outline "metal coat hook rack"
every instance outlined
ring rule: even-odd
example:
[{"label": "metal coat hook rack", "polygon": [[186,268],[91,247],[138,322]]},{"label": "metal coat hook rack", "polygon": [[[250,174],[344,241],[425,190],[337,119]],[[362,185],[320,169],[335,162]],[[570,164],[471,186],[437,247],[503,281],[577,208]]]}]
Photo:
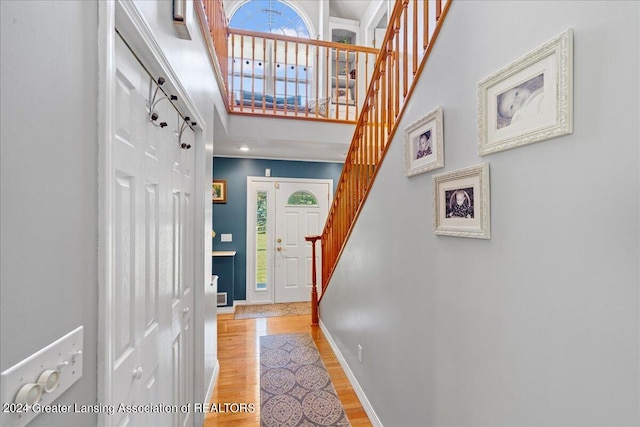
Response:
[{"label": "metal coat hook rack", "polygon": [[183,123],[181,125],[178,135],[178,141],[180,148],[185,149],[189,149],[191,148],[191,144],[185,143],[181,141],[184,130],[188,127],[192,129],[191,126],[196,126],[197,122],[192,122],[189,124],[190,120],[190,116],[185,116],[184,119]]},{"label": "metal coat hook rack", "polygon": [[[175,101],[179,98],[175,95],[166,95],[164,91],[160,87],[165,83],[165,79],[163,77],[159,77],[156,83],[156,87],[155,91],[152,97],[151,93],[153,89],[153,84],[151,83],[149,87],[149,96],[150,102],[148,114],[149,116],[149,120],[154,126],[162,128],[166,127],[168,125],[167,122],[163,121],[159,123],[156,123],[159,117],[159,115],[154,111],[155,107],[161,100],[168,99],[171,101]],[[165,96],[158,97],[159,92]],[[150,80],[153,82],[153,79]]]}]

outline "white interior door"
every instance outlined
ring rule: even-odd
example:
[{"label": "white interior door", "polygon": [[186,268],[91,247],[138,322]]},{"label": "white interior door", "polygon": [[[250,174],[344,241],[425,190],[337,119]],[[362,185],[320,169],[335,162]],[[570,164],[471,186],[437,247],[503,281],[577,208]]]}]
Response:
[{"label": "white interior door", "polygon": [[[322,232],[328,212],[330,186],[328,182],[314,182],[310,180],[298,182],[281,181],[276,183],[275,245],[274,262],[275,260],[274,282],[275,302],[309,301],[311,297],[312,281],[312,255],[311,244],[305,241],[306,236],[317,235]],[[321,252],[318,245],[316,252],[317,262],[320,261]],[[318,269],[316,279],[319,283],[320,274]]]},{"label": "white interior door", "polygon": [[[194,248],[193,175],[194,161],[192,150],[180,150],[174,131],[180,122],[176,113],[168,102],[158,103],[156,110],[169,125],[169,129],[160,129],[149,122],[147,113],[150,78],[123,42],[116,36],[115,117],[111,139],[109,172],[112,191],[106,198],[106,206],[113,220],[106,234],[110,251],[107,263],[109,286],[106,353],[107,363],[105,405],[179,404],[193,401],[193,358]],[[102,418],[107,425],[128,426],[182,426],[193,422],[191,414],[175,413],[152,413],[129,411]],[[193,146],[193,133],[186,132],[185,136]]]},{"label": "white interior door", "polygon": [[[194,162],[192,151],[186,150],[180,150],[173,167],[172,200],[172,298],[171,302],[172,322],[171,365],[172,379],[172,403],[180,405],[193,403],[193,339],[194,271],[193,267],[194,251],[194,231],[193,192],[194,184],[192,176]],[[174,426],[186,426],[192,424],[191,412],[179,411],[174,414]],[[193,144],[193,141],[184,140],[184,142]]]},{"label": "white interior door", "polygon": [[[148,77],[121,40],[117,39],[116,50],[116,117],[113,133],[113,185],[114,191],[111,207],[114,219],[113,238],[112,298],[113,298],[111,333],[112,399],[131,405],[141,405],[161,397],[162,378],[158,353],[158,346],[161,321],[159,310],[160,288],[159,268],[160,164],[154,140],[150,136],[145,114]],[[114,418],[113,425],[146,425],[155,421],[149,414],[133,413],[118,413]]]}]

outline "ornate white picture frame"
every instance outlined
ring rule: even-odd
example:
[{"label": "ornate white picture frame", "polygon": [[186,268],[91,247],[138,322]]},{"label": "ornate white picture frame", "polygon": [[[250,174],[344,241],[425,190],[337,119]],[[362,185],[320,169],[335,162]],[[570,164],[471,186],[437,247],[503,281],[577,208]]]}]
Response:
[{"label": "ornate white picture frame", "polygon": [[573,30],[569,29],[561,34],[478,83],[478,151],[481,156],[571,133],[573,132]]},{"label": "ornate white picture frame", "polygon": [[406,175],[407,177],[433,170],[444,166],[443,133],[443,124],[442,111],[441,106],[437,108],[410,125],[405,130],[405,141]]},{"label": "ornate white picture frame", "polygon": [[435,235],[486,239],[490,239],[490,190],[489,163],[484,163],[475,166],[435,175],[433,179],[433,227]]}]

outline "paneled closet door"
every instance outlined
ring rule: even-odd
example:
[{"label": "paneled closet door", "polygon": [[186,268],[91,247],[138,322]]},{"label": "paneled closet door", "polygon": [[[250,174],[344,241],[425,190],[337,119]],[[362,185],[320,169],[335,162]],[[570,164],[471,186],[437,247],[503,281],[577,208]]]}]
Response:
[{"label": "paneled closet door", "polygon": [[[171,264],[172,268],[171,305],[172,320],[171,327],[172,332],[171,337],[172,401],[179,405],[189,404],[193,402],[193,362],[194,358],[193,349],[194,342],[193,323],[194,297],[194,272],[193,263],[195,250],[194,233],[194,197],[194,184],[193,175],[194,161],[193,150],[179,149],[176,141],[173,153],[171,206],[172,212],[171,228],[172,234],[172,255]],[[187,426],[193,423],[192,413],[180,412],[174,413],[173,426]],[[193,133],[188,128],[183,134],[182,141],[194,146]]]},{"label": "paneled closet door", "polygon": [[[160,175],[161,165],[157,150],[150,138],[152,133],[145,115],[149,78],[121,40],[117,39],[116,51],[116,117],[112,139],[112,152],[113,166],[112,175],[114,192],[111,207],[114,219],[112,239],[113,251],[111,294],[111,355],[112,377],[111,404],[140,405],[159,399],[162,385],[158,352],[160,325],[160,290],[159,265]],[[113,425],[147,425],[155,420],[147,414],[123,411],[113,415]]]},{"label": "paneled closet door", "polygon": [[[154,109],[168,126],[162,129],[153,125],[148,118],[150,77],[122,41],[116,37],[116,117],[111,142],[111,173],[113,193],[106,198],[113,220],[109,237],[111,250],[109,266],[109,303],[107,356],[111,370],[106,379],[108,391],[106,405],[178,405],[192,401],[193,385],[193,304],[194,258],[193,175],[194,159],[191,150],[179,149],[176,133],[181,122],[176,112],[167,100],[159,102]],[[110,425],[125,426],[176,426],[192,423],[192,415],[174,412],[143,412],[123,411],[107,418]],[[194,146],[193,134],[189,129],[183,137]]]}]

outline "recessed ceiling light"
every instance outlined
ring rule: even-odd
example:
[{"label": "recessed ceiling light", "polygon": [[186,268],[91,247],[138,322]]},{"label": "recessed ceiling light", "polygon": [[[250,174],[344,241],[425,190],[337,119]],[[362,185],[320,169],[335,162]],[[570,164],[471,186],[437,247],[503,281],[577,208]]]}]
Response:
[{"label": "recessed ceiling light", "polygon": [[247,147],[245,146],[238,148],[242,151],[249,151],[251,150]]}]

